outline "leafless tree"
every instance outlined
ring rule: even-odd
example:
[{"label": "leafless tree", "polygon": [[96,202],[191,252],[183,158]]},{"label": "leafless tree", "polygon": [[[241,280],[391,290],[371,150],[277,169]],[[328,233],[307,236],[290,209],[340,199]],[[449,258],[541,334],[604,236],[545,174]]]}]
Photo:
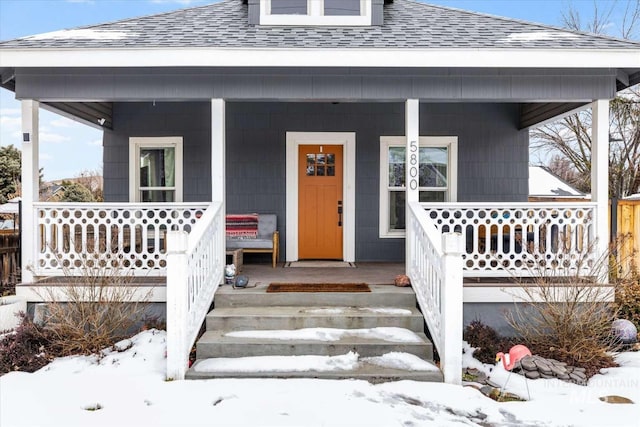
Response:
[{"label": "leafless tree", "polygon": [[[551,171],[584,192],[590,192],[591,150],[591,130],[592,118],[590,110],[584,110],[553,123],[545,125],[531,132],[532,149],[548,151],[550,162],[548,166]],[[609,158],[610,196],[623,197],[640,191],[640,90],[635,87],[622,92],[610,105],[610,154]],[[640,0],[627,0],[623,2],[615,0],[605,2],[593,0],[593,13],[590,19],[584,20],[572,2],[567,3],[567,8],[562,16],[565,27],[578,31],[587,31],[598,34],[604,34],[610,29],[612,17],[620,15],[619,37],[633,38],[640,23]]]}]

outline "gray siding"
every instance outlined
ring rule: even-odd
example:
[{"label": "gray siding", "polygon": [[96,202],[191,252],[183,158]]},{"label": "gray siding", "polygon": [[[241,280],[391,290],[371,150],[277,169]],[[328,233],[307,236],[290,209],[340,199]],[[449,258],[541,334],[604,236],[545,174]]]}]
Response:
[{"label": "gray siding", "polygon": [[184,178],[184,202],[211,201],[211,160],[211,132],[210,128],[211,118],[210,103],[165,103],[158,102],[154,103],[114,103],[114,127],[112,131],[105,130],[103,138],[104,186],[105,201],[124,202],[129,201],[129,137],[183,136]]},{"label": "gray siding", "polygon": [[[379,204],[379,150],[380,136],[404,135],[404,103],[355,104],[271,103],[228,103],[227,111],[227,211],[232,212],[272,212],[278,215],[282,242],[286,241],[285,218],[286,199],[285,186],[285,135],[287,131],[343,131],[356,133],[356,261],[401,261],[404,257],[404,239],[382,239],[378,238]],[[528,192],[528,132],[518,130],[519,106],[515,104],[421,104],[421,135],[453,135],[459,137],[459,201],[526,201]]]},{"label": "gray siding", "polygon": [[612,99],[616,93],[616,70],[581,70],[563,69],[547,70],[439,68],[435,69],[289,68],[263,68],[247,69],[231,68],[157,69],[152,70],[136,68],[126,69],[107,68],[93,69],[16,69],[16,96],[20,99],[35,99],[43,101],[123,101],[134,100],[143,101],[208,100],[212,98],[264,101],[283,99],[293,101],[326,100],[347,101],[351,100],[400,101],[411,98],[427,101],[454,100],[458,102],[472,101],[511,102],[533,102],[537,100],[548,102],[591,101],[595,99]]},{"label": "gray siding", "polygon": [[485,201],[506,202],[526,202],[528,197],[528,164],[529,136],[527,130],[519,130],[519,106],[515,104],[432,104],[420,103],[420,136],[458,136],[458,202],[481,202]]},{"label": "gray siding", "polygon": [[[277,213],[284,257],[286,212],[285,147],[287,131],[312,132],[337,131],[356,132],[356,261],[400,261],[404,259],[404,239],[382,239],[378,238],[379,198],[379,150],[380,136],[404,135],[404,103],[276,103],[228,102],[226,108],[226,198],[228,212]],[[528,131],[518,131],[519,106],[515,104],[438,104],[421,103],[420,108],[420,134],[425,136],[444,135],[459,136],[459,157],[458,170],[459,201],[526,201],[528,190]],[[114,131],[104,133],[104,148],[105,200],[110,201],[128,201],[128,138],[132,136],[163,136],[176,135],[184,137],[185,179],[185,201],[211,201],[210,168],[210,105],[206,103],[155,103],[117,103],[114,108]]]}]

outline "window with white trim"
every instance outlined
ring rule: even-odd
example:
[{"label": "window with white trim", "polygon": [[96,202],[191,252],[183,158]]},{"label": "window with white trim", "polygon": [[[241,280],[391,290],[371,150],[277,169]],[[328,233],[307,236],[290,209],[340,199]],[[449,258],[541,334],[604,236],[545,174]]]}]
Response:
[{"label": "window with white trim", "polygon": [[371,25],[372,7],[372,0],[260,0],[260,25],[352,25],[356,26],[365,25]]},{"label": "window with white trim", "polygon": [[183,137],[131,137],[130,142],[129,160],[130,168],[130,202],[181,202],[183,194]]},{"label": "window with white trim", "polygon": [[[388,137],[382,136],[380,144],[380,160],[379,237],[384,238],[395,238],[404,237],[405,233],[406,171],[405,167],[406,159],[406,137]],[[452,202],[457,200],[457,137],[420,137],[419,160],[419,202]]]}]

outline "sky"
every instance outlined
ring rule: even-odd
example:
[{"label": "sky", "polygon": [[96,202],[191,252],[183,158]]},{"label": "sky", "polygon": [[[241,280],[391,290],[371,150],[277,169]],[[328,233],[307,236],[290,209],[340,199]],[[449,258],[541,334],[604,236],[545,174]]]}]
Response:
[{"label": "sky", "polygon": [[[187,7],[198,6],[215,2],[215,0],[0,0],[0,41],[46,32],[165,12]],[[40,111],[40,166],[44,168],[44,180],[51,180],[75,177],[84,170],[100,170],[102,163],[102,132],[46,111]],[[429,0],[428,3],[436,4],[558,26],[562,25],[562,12],[571,4],[587,18],[593,8],[593,0]],[[0,88],[0,145],[20,145],[20,103],[14,99],[12,92]],[[617,31],[615,23],[622,20],[615,13],[611,18],[610,33],[615,35]],[[594,0],[600,4],[606,6],[615,0]]]}]

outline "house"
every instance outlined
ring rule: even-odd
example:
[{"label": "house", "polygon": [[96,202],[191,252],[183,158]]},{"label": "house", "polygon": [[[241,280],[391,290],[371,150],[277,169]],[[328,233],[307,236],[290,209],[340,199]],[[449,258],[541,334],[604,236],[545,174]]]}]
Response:
[{"label": "house", "polygon": [[[129,261],[142,275],[167,275],[168,361],[172,378],[183,377],[188,352],[221,279],[224,260],[224,216],[226,212],[277,213],[282,245],[281,262],[303,259],[337,259],[351,262],[403,260],[444,367],[445,380],[458,382],[463,300],[487,312],[512,299],[487,279],[527,275],[529,265],[558,256],[558,239],[563,238],[567,273],[583,268],[575,260],[607,251],[608,104],[617,91],[640,82],[640,44],[407,0],[225,0],[207,6],[0,42],[0,82],[22,101],[23,204],[24,228],[43,231],[23,234],[23,269],[21,292],[27,293],[33,278],[61,274],[55,250],[69,263],[73,254],[63,251],[64,230],[74,229],[82,235],[80,250],[93,251],[91,234],[103,236],[107,251],[130,243]],[[60,205],[38,202],[38,107],[57,111],[104,130],[104,204]],[[592,201],[588,203],[558,203],[551,208],[528,202],[529,128],[580,108],[593,109]],[[486,278],[463,289],[463,277]]]},{"label": "house", "polygon": [[529,166],[529,201],[536,202],[563,201],[586,201],[590,200],[590,195],[584,193],[578,190],[554,174],[546,168],[542,166]]}]

